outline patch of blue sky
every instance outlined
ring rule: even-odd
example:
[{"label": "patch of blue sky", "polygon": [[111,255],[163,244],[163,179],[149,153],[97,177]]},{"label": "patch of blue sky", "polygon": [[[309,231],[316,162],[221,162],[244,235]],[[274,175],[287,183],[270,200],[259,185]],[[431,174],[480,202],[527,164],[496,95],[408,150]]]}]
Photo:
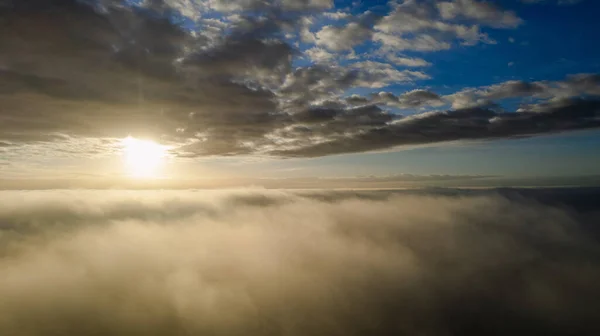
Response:
[{"label": "patch of blue sky", "polygon": [[[515,4],[516,1],[506,1],[507,5],[518,6],[520,16],[526,22],[517,29],[489,29],[485,30],[498,43],[494,45],[480,44],[476,46],[467,46],[429,54],[422,57],[434,65],[427,71],[432,77],[431,85],[453,87],[486,85],[509,80],[535,81],[540,80],[562,80],[569,74],[580,73],[592,73],[600,70],[600,61],[597,56],[600,52],[600,44],[592,42],[597,40],[600,29],[600,20],[597,20],[597,15],[600,11],[600,1],[591,1],[571,6],[561,6],[549,5],[540,7]],[[587,22],[583,26],[580,22]]]}]

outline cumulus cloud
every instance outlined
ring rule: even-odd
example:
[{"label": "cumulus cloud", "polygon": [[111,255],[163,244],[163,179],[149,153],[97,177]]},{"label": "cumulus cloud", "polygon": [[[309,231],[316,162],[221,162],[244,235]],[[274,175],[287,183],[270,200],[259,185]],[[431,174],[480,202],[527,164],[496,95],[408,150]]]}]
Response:
[{"label": "cumulus cloud", "polygon": [[369,28],[363,26],[355,22],[351,22],[342,27],[330,26],[324,26],[316,35],[317,39],[316,43],[335,51],[344,50],[348,50],[352,48],[356,45],[364,41],[371,36],[372,32]]},{"label": "cumulus cloud", "polygon": [[[317,43],[333,50],[347,50],[370,39],[381,43],[383,49],[399,51],[405,50],[424,51],[435,51],[449,49],[453,40],[458,38],[463,44],[472,45],[479,42],[490,43],[496,43],[485,34],[481,32],[479,24],[496,28],[513,28],[521,24],[522,20],[516,16],[514,12],[504,10],[490,3],[471,0],[460,0],[452,2],[441,2],[437,3],[429,1],[422,2],[409,0],[398,4],[393,4],[393,10],[386,15],[382,16],[375,15],[369,12],[357,20],[348,22],[345,26],[326,26],[317,34],[318,38]],[[471,24],[462,24],[456,22],[465,18],[471,21]]]},{"label": "cumulus cloud", "polygon": [[369,12],[367,12],[361,16],[355,21],[351,21],[343,25],[334,26],[330,25],[324,26],[316,35],[317,38],[316,43],[334,51],[349,50],[371,38],[373,32],[372,28],[373,24],[379,20],[379,17]]},{"label": "cumulus cloud", "polygon": [[0,333],[8,335],[184,335],[206,333],[218,335],[278,335],[285,334],[394,335],[567,334],[591,335],[597,333],[600,269],[598,244],[585,230],[584,217],[567,209],[525,200],[516,201],[493,193],[451,196],[442,194],[369,192],[357,193],[319,192],[299,194],[248,190],[233,192],[138,192],[94,191],[2,192],[0,251]]},{"label": "cumulus cloud", "polygon": [[305,52],[308,57],[316,63],[325,63],[330,61],[334,59],[335,55],[322,48],[315,47],[310,49]]},{"label": "cumulus cloud", "polygon": [[[374,28],[379,32],[374,38],[382,43],[382,48],[397,50],[407,50],[430,51],[449,49],[453,40],[458,39],[464,44],[471,45],[481,42],[488,43],[495,43],[486,34],[481,32],[479,24],[490,25],[497,27],[504,26],[498,20],[508,21],[502,17],[508,14],[496,7],[482,3],[474,2],[472,6],[460,3],[450,2],[444,2],[437,4],[433,2],[422,2],[409,0],[395,6],[394,10],[380,20]],[[454,22],[456,18],[462,16],[470,17],[475,24],[465,24]],[[423,47],[425,41],[429,41],[430,48]],[[416,42],[419,47],[410,47]],[[478,8],[484,6],[485,10]]]}]

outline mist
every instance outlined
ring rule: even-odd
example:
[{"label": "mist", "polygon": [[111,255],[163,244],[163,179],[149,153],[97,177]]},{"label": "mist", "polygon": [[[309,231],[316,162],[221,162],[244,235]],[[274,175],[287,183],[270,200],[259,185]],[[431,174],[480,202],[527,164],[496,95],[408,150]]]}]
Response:
[{"label": "mist", "polygon": [[301,192],[249,189],[222,191],[0,191],[0,335],[426,335],[495,335],[502,334],[591,335],[600,333],[600,245],[592,230],[600,217],[597,212],[579,209],[569,204],[550,204],[528,196],[511,197],[497,191],[443,193],[430,191],[412,192]]}]

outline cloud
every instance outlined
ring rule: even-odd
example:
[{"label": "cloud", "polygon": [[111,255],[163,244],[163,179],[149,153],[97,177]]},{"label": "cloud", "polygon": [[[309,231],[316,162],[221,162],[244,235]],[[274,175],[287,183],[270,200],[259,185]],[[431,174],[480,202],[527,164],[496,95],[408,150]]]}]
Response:
[{"label": "cloud", "polygon": [[349,50],[371,38],[373,32],[372,28],[373,24],[379,20],[379,17],[367,11],[366,13],[358,17],[355,21],[351,21],[342,26],[325,25],[316,35],[317,39],[315,44],[324,46],[331,50],[336,51]]},{"label": "cloud", "polygon": [[455,0],[451,1],[446,1],[437,3],[437,6],[443,19],[448,19],[463,18],[475,21],[476,22],[498,28],[512,28],[522,24],[522,20],[516,16],[515,12],[503,10],[490,2],[473,0]]},{"label": "cloud", "polygon": [[389,54],[385,56],[389,61],[393,62],[395,65],[411,67],[424,67],[429,66],[432,64],[420,58],[414,58],[410,57],[398,56],[393,54]]},{"label": "cloud", "polygon": [[399,96],[394,95],[393,93],[382,91],[376,94],[372,94],[369,98],[365,98],[361,99],[361,97],[356,95],[349,97],[348,101],[352,104],[362,104],[366,103],[377,104],[381,104],[389,106],[393,106],[402,109],[412,109],[427,106],[441,106],[446,104],[442,101],[442,97],[435,93],[427,90],[417,89],[418,90],[409,91],[404,93]]},{"label": "cloud", "polygon": [[275,153],[283,156],[306,157],[314,157],[352,152],[363,152],[403,146],[463,140],[484,140],[517,137],[525,137],[567,130],[574,130],[600,127],[600,100],[566,99],[557,104],[539,104],[517,113],[511,112],[499,112],[493,109],[482,107],[468,108],[439,112],[435,111],[404,117],[395,118],[386,124],[369,127],[369,125],[359,125],[342,133],[337,132],[332,128],[321,126],[310,130],[319,136],[319,141],[303,143],[299,146],[281,149]]},{"label": "cloud", "polygon": [[354,63],[348,66],[352,69],[357,70],[358,77],[356,84],[358,86],[374,88],[381,88],[393,83],[409,82],[415,79],[429,79],[428,75],[422,72],[409,70],[400,71],[386,63],[371,61],[363,61]]},{"label": "cloud", "polygon": [[414,90],[405,93],[399,97],[399,101],[406,107],[415,107],[422,106],[428,103],[435,103],[441,101],[440,97],[436,94],[430,91],[424,90]]},{"label": "cloud", "polygon": [[305,52],[310,58],[312,60],[316,63],[326,63],[334,59],[335,55],[322,48],[315,47],[310,49]]},{"label": "cloud", "polygon": [[[583,116],[575,114],[551,127],[530,126],[500,132],[481,126],[474,134],[469,127],[453,128],[451,138],[446,128],[432,132],[426,124],[414,124],[403,139],[398,140],[399,124],[405,125],[411,119],[391,112],[388,108],[415,109],[408,114],[420,112],[455,115],[453,111],[431,111],[448,103],[455,109],[491,106],[508,96],[531,97],[544,101],[523,101],[532,110],[547,110],[545,100],[571,100],[577,105],[582,98],[594,101],[600,93],[596,75],[581,75],[558,82],[536,82],[528,85],[542,89],[527,91],[526,84],[508,83],[462,91],[444,96],[413,86],[431,78],[431,74],[406,67],[424,67],[430,64],[425,59],[401,55],[402,50],[431,51],[451,48],[456,40],[466,44],[493,42],[479,28],[491,24],[492,17],[511,17],[506,11],[491,5],[475,6],[478,11],[487,8],[501,14],[480,14],[454,9],[452,19],[431,2],[406,1],[394,7],[386,15],[367,12],[354,19],[341,19],[333,25],[319,26],[318,20],[331,1],[187,1],[144,1],[140,6],[116,0],[97,2],[66,0],[54,1],[10,0],[0,10],[0,140],[3,153],[19,153],[33,157],[38,153],[80,155],[95,155],[99,152],[113,153],[114,142],[129,135],[152,138],[171,147],[174,155],[183,157],[248,155],[309,156],[354,152],[419,143],[531,135],[597,126],[595,111]],[[374,57],[357,54],[353,47],[366,41],[376,41]],[[356,89],[388,92],[385,98],[375,92],[367,92],[362,99],[346,100]],[[480,116],[469,115],[473,120],[460,117],[461,123],[481,124]],[[307,115],[330,116],[320,123],[308,122]],[[501,114],[502,119],[534,120],[519,115]],[[409,87],[403,92],[389,92],[399,84]],[[327,150],[312,150],[322,146],[332,147]],[[428,121],[432,114],[419,117]],[[84,143],[77,152],[77,141]]]},{"label": "cloud", "polygon": [[[464,45],[473,45],[479,42],[490,43],[496,43],[486,34],[481,32],[478,24],[489,25],[499,28],[505,26],[508,20],[503,17],[513,15],[491,5],[475,2],[469,5],[458,2],[443,2],[436,5],[431,2],[421,2],[410,0],[395,6],[393,10],[376,24],[375,28],[378,32],[373,38],[380,42],[384,48],[394,50],[407,50],[430,51],[449,49],[453,40],[460,39]],[[462,16],[470,17],[476,24],[466,24],[451,22]],[[426,40],[429,47],[424,47]],[[479,9],[482,5],[486,10]],[[416,43],[415,47],[410,46]]]},{"label": "cloud", "polygon": [[[3,52],[0,58],[2,66],[2,109],[2,137],[13,141],[34,140],[51,140],[56,133],[94,137],[121,136],[131,133],[161,134],[176,140],[201,132],[222,131],[245,132],[237,128],[241,123],[255,123],[253,134],[260,137],[262,120],[275,109],[273,93],[264,88],[252,89],[242,81],[249,76],[263,85],[269,85],[289,67],[292,49],[285,44],[261,40],[283,21],[241,20],[229,35],[213,46],[202,34],[193,36],[162,19],[153,19],[131,9],[111,8],[110,15],[103,16],[86,6],[74,1],[51,2],[34,6],[35,2],[23,1],[0,13],[6,28],[0,32]],[[206,43],[209,50],[193,50]],[[249,114],[244,106],[254,106]],[[231,150],[236,151],[234,140]],[[41,29],[45,24],[52,28]]]},{"label": "cloud", "polygon": [[[345,26],[338,26],[326,25],[317,35],[317,44],[324,46],[334,51],[347,50],[363,43],[371,38],[380,43],[384,49],[399,51],[405,50],[426,51],[436,51],[450,49],[451,41],[459,38],[464,45],[473,45],[480,42],[489,43],[496,43],[485,34],[481,32],[479,24],[497,28],[514,28],[521,24],[522,20],[516,16],[514,12],[504,10],[492,4],[470,0],[460,0],[452,2],[441,2],[434,5],[433,2],[420,2],[409,0],[401,3],[392,5],[392,11],[386,15],[381,16],[368,12],[354,21],[347,22]],[[465,18],[475,24],[468,25],[455,22]]]},{"label": "cloud", "polygon": [[333,51],[347,50],[351,49],[356,45],[361,43],[371,36],[372,32],[368,27],[365,27],[355,22],[351,22],[342,27],[330,26],[324,26],[316,35],[317,39],[316,41],[317,45],[322,45]]},{"label": "cloud", "polygon": [[310,17],[303,17],[301,20],[300,31],[299,35],[300,41],[301,41],[305,43],[313,43],[313,45],[316,41],[316,37],[315,34],[311,31],[311,27],[314,23],[314,18]]},{"label": "cloud", "polygon": [[328,12],[323,14],[325,17],[336,20],[344,19],[350,17],[350,14],[346,12],[341,11],[338,11],[334,12]]},{"label": "cloud", "polygon": [[369,192],[358,193],[320,192],[297,194],[285,192],[247,190],[234,192],[140,192],[90,191],[2,192],[0,251],[0,333],[14,336],[79,334],[128,335],[183,335],[209,332],[216,335],[317,334],[371,335],[408,334],[446,335],[511,334],[592,334],[596,333],[600,272],[598,243],[585,231],[584,214],[520,198],[506,197],[491,193],[447,195],[442,194]]},{"label": "cloud", "polygon": [[401,51],[409,50],[422,52],[446,50],[451,48],[451,43],[437,39],[431,35],[421,34],[414,38],[408,39],[402,37],[380,32],[373,33],[373,40],[382,44],[382,45],[386,50]]},{"label": "cloud", "polygon": [[[584,0],[556,0],[555,2],[559,5],[573,5],[581,2]],[[534,4],[546,2],[546,0],[521,0],[521,2],[528,4]]]},{"label": "cloud", "polygon": [[461,108],[475,106],[488,105],[491,101],[512,98],[532,97],[543,99],[559,99],[572,98],[582,96],[588,96],[595,97],[600,96],[600,75],[594,74],[578,74],[567,76],[566,80],[558,81],[540,81],[536,82],[516,81],[509,81],[498,84],[476,89],[467,89],[445,97],[445,99],[449,100],[455,108]]},{"label": "cloud", "polygon": [[[332,7],[333,3],[331,0],[277,0],[273,1],[253,0],[208,0],[205,5],[207,9],[223,12],[232,12],[255,11],[263,10],[275,7],[290,11],[319,10],[328,9]],[[173,3],[178,4],[182,2],[196,4],[196,1],[183,0],[172,1],[152,0],[151,3],[165,4],[171,8],[175,7]]]}]

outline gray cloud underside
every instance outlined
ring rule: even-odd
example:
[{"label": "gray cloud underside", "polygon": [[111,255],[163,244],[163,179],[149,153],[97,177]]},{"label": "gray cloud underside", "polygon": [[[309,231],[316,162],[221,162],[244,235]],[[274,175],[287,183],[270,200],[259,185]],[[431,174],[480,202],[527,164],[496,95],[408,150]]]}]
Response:
[{"label": "gray cloud underside", "polygon": [[367,193],[298,193],[257,191],[215,192],[40,191],[36,192],[1,192],[0,224],[0,334],[13,336],[96,335],[407,335],[596,335],[600,308],[600,246],[584,230],[584,224],[598,223],[595,217],[522,199],[516,201],[490,193],[452,197],[422,193],[411,194]]},{"label": "gray cloud underside", "polygon": [[[150,1],[145,11],[115,5],[120,1],[106,1],[104,7],[91,7],[74,0],[28,1],[5,1],[0,4],[0,140],[5,148],[35,142],[61,143],[66,135],[76,138],[112,138],[130,135],[152,137],[173,145],[175,155],[185,156],[254,154],[284,156],[315,156],[389,148],[398,146],[459,140],[512,137],[598,127],[598,75],[582,75],[553,83],[509,82],[486,88],[468,90],[444,97],[426,90],[415,90],[397,95],[385,92],[364,97],[343,97],[345,90],[359,87],[377,89],[396,83],[408,83],[429,78],[427,74],[414,69],[399,70],[387,63],[371,60],[361,60],[342,66],[335,63],[292,67],[292,61],[302,53],[281,39],[284,34],[297,30],[305,24],[305,18],[329,6],[328,1],[280,2],[268,5],[261,1],[215,1],[210,8],[235,13],[222,20],[195,18],[203,28],[191,34],[157,15],[175,9],[184,14],[192,2]],[[419,27],[449,31],[467,38],[471,28],[435,23],[426,24],[430,11],[437,10],[430,2],[416,19],[416,26],[393,26],[394,20],[419,9],[411,2],[402,9],[396,8],[387,18],[359,17],[358,28],[379,29],[380,39],[391,39],[398,29],[412,32]],[[448,18],[455,17],[505,27],[520,24],[518,18],[495,7],[482,7],[487,14],[465,9],[466,1],[441,4]],[[500,111],[493,102],[508,97],[533,97],[542,101],[523,106],[519,113]],[[428,113],[405,117],[389,112],[388,107],[418,111],[429,108]],[[383,50],[388,58],[411,66],[428,64],[394,56],[393,50]],[[451,103],[453,110],[432,113],[432,110]],[[244,16],[247,10],[262,14]],[[420,38],[429,39],[429,31]]]},{"label": "gray cloud underside", "polygon": [[[555,3],[559,5],[573,5],[581,2],[584,0],[553,0],[549,3]],[[549,2],[550,1],[544,0],[521,0],[521,2],[528,4],[532,4],[543,3]]]}]

